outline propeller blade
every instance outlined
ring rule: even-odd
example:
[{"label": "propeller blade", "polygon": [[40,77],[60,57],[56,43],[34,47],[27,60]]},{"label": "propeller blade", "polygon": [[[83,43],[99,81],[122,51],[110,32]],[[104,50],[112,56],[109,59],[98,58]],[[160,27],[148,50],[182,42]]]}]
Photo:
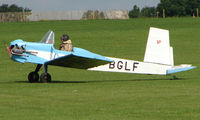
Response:
[{"label": "propeller blade", "polygon": [[11,59],[12,55],[11,50],[9,46],[6,44],[5,43],[6,50],[8,54],[8,55]]},{"label": "propeller blade", "polygon": [[9,57],[11,58],[12,56],[10,47],[6,47]]}]

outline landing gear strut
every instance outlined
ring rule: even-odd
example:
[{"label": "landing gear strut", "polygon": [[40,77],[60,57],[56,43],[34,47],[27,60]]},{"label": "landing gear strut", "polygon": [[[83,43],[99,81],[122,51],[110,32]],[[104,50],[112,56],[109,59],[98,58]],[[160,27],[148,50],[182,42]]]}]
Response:
[{"label": "landing gear strut", "polygon": [[[28,78],[28,79],[30,83],[34,83],[39,82],[39,76],[38,72],[42,66],[41,64],[38,64],[35,70],[35,71],[29,73]],[[40,82],[43,83],[51,82],[51,77],[49,73],[47,73],[47,66],[48,65],[44,64],[44,73],[41,74],[40,78]]]}]

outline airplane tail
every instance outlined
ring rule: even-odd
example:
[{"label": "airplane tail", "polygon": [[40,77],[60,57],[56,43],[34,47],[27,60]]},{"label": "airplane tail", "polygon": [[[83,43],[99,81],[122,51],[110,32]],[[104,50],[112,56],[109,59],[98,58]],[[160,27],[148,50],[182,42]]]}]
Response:
[{"label": "airplane tail", "polygon": [[148,39],[147,43],[146,48],[144,59],[144,62],[151,63],[163,64],[164,65],[174,66],[173,49],[170,45],[169,38],[169,31],[167,30],[155,28],[151,27],[149,31]]},{"label": "airplane tail", "polygon": [[95,67],[91,68],[87,70],[98,71],[115,72],[130,73],[145,74],[149,74],[166,75],[189,70],[196,68],[195,66],[184,64],[178,66],[174,66],[173,49],[170,45],[169,38],[169,31],[167,30],[156,28],[151,27],[149,33],[144,59],[144,62],[135,61],[131,60],[123,59],[120,58],[106,57],[114,61],[112,63]]}]

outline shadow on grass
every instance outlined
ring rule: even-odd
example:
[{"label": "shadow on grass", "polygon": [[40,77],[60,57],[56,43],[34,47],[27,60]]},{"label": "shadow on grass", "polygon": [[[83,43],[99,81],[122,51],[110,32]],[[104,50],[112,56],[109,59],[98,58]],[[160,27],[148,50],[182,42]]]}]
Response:
[{"label": "shadow on grass", "polygon": [[[142,79],[137,79],[123,80],[98,80],[84,81],[65,81],[53,80],[49,83],[51,84],[60,83],[93,83],[108,82],[127,82],[142,81],[159,81],[162,80],[160,81],[165,80],[173,80],[171,81],[176,80],[185,80],[189,78],[181,78],[173,79],[169,78],[155,79],[144,79],[140,78]],[[30,83],[27,81],[14,81],[14,83]],[[0,82],[0,84],[2,83],[4,82]],[[41,83],[39,82],[35,84]],[[9,83],[8,81],[7,83]]]}]

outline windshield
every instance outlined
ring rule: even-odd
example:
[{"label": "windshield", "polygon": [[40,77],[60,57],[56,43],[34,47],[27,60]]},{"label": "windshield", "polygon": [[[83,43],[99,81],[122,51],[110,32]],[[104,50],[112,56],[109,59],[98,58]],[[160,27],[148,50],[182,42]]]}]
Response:
[{"label": "windshield", "polygon": [[50,30],[45,34],[45,35],[40,42],[42,43],[53,44],[54,44],[54,37],[55,39],[54,32]]}]

